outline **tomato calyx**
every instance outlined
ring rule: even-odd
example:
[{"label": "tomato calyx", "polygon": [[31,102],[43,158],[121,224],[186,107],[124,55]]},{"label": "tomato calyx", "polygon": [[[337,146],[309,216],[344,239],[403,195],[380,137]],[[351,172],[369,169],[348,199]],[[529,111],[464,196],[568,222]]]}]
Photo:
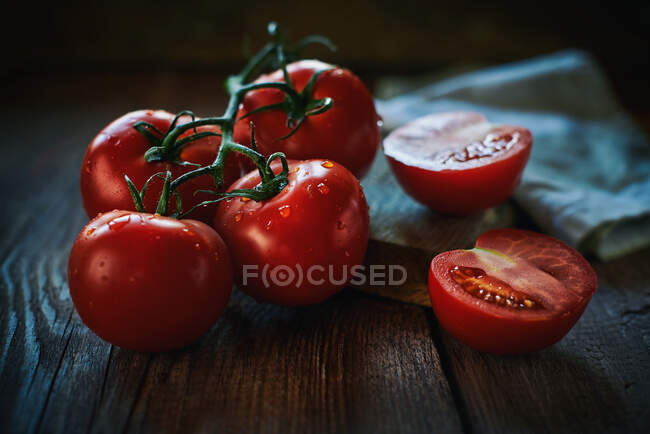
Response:
[{"label": "tomato calyx", "polygon": [[[315,72],[310,79],[301,92],[290,98],[289,93],[282,102],[259,107],[250,111],[238,119],[244,119],[254,114],[267,111],[276,110],[281,110],[287,112],[287,127],[291,129],[287,134],[275,139],[275,141],[285,140],[295,134],[307,117],[321,114],[329,110],[333,105],[333,99],[329,97],[321,98],[313,98],[313,88],[319,76],[323,73],[333,70],[335,68],[327,68]],[[285,80],[288,85],[293,88],[293,86],[285,65],[282,68]]]},{"label": "tomato calyx", "polygon": [[[221,134],[213,131],[197,131],[196,117],[192,111],[188,110],[183,110],[175,115],[167,131],[163,133],[153,125],[144,121],[139,121],[134,124],[133,128],[145,137],[152,146],[145,152],[145,159],[148,163],[165,161],[180,165],[197,165],[181,160],[180,154],[184,146],[192,142],[205,137],[214,136],[221,136]],[[179,140],[179,137],[189,128],[177,125],[182,116],[190,116],[193,125],[190,129],[194,129],[194,134]],[[213,123],[205,120],[204,120],[202,125],[209,125]]]},{"label": "tomato calyx", "polygon": [[276,55],[273,60],[277,69],[281,69],[284,77],[284,84],[289,88],[285,92],[285,100],[280,103],[263,106],[249,112],[239,119],[246,118],[256,113],[273,110],[284,110],[287,114],[287,127],[291,129],[286,135],[276,139],[276,141],[284,140],[292,136],[299,128],[307,117],[317,115],[327,111],[333,106],[333,100],[329,97],[319,99],[313,98],[313,88],[318,78],[322,73],[334,69],[328,68],[317,71],[312,76],[301,92],[297,92],[293,84],[287,69],[287,64],[299,58],[301,50],[309,44],[321,44],[335,52],[338,48],[326,37],[319,35],[308,36],[291,46],[286,46],[283,35],[274,21],[268,25],[268,31],[276,48]]}]

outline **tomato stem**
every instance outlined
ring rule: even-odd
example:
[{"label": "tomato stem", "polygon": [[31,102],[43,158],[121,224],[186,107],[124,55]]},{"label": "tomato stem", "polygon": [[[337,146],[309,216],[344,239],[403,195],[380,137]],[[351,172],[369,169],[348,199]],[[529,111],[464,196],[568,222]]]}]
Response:
[{"label": "tomato stem", "polygon": [[[177,215],[181,213],[180,197],[176,191],[180,185],[198,176],[211,175],[214,179],[216,189],[223,185],[223,170],[227,158],[232,151],[243,154],[255,162],[262,180],[255,188],[231,191],[227,193],[212,192],[222,197],[215,200],[202,202],[181,216],[187,215],[196,208],[220,201],[229,197],[240,196],[259,201],[267,199],[279,193],[287,185],[288,165],[285,154],[278,152],[266,158],[258,152],[254,144],[254,129],[251,124],[251,136],[252,149],[235,142],[233,136],[239,106],[245,95],[251,91],[264,88],[275,88],[285,93],[285,102],[282,108],[289,113],[289,121],[292,131],[280,140],[289,137],[298,129],[306,117],[322,113],[332,106],[331,98],[316,100],[311,97],[313,84],[320,74],[326,70],[316,72],[301,93],[297,92],[293,86],[286,68],[288,62],[298,57],[301,50],[307,45],[316,43],[324,45],[333,50],[337,49],[329,39],[319,35],[308,36],[292,46],[287,46],[277,24],[273,22],[268,24],[267,29],[272,40],[251,58],[239,74],[228,77],[225,83],[226,90],[230,96],[225,112],[222,117],[213,117],[196,120],[193,112],[186,110],[177,114],[166,133],[162,133],[152,125],[145,122],[137,122],[133,127],[148,139],[152,146],[145,153],[146,162],[165,161],[181,164],[180,153],[185,145],[200,138],[220,135],[214,132],[197,132],[198,127],[210,125],[221,128],[221,143],[217,156],[212,164],[185,173],[172,181],[169,170],[165,175],[165,181],[156,212],[162,215],[167,215],[169,198],[175,194],[177,201]],[[269,82],[249,83],[254,76],[274,62],[282,69],[285,82]],[[129,179],[125,176],[137,208],[142,205],[145,188],[139,193]],[[275,175],[270,164],[277,159],[281,161],[282,171]],[[181,116],[190,116],[192,120],[181,125],[177,125]],[[193,128],[194,134],[179,140],[180,136]]]}]

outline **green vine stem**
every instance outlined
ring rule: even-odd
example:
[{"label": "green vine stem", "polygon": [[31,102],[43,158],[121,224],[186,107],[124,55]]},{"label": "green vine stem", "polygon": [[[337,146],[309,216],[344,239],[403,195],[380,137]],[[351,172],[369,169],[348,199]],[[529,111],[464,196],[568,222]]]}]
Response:
[{"label": "green vine stem", "polygon": [[[284,153],[275,153],[266,158],[256,150],[254,139],[254,129],[251,124],[252,149],[235,142],[233,136],[239,104],[248,91],[264,88],[274,88],[283,92],[286,98],[281,107],[267,106],[265,110],[280,108],[286,110],[289,114],[290,122],[294,128],[285,138],[294,133],[300,126],[305,117],[322,113],[331,107],[332,102],[330,98],[315,100],[311,98],[311,90],[316,79],[322,71],[315,74],[302,92],[298,93],[291,84],[286,68],[287,60],[296,58],[301,49],[309,44],[316,43],[322,44],[332,49],[337,49],[327,38],[320,36],[309,36],[290,47],[286,46],[276,23],[270,23],[267,28],[272,40],[253,56],[239,74],[228,77],[225,83],[226,90],[230,96],[224,116],[205,118],[197,120],[191,111],[184,111],[177,114],[166,133],[162,133],[153,126],[144,122],[135,123],[134,128],[148,139],[152,145],[145,154],[146,162],[167,161],[179,164],[190,164],[180,161],[180,152],[185,145],[203,137],[219,135],[213,132],[198,132],[196,128],[207,125],[218,126],[221,130],[221,143],[216,159],[211,165],[201,167],[185,173],[172,181],[170,171],[153,175],[145,184],[142,190],[138,191],[129,178],[124,175],[138,212],[142,209],[143,198],[150,180],[161,176],[164,180],[163,188],[156,212],[167,216],[169,199],[174,195],[176,199],[176,211],[171,216],[182,218],[198,207],[221,201],[229,197],[240,196],[259,201],[269,198],[279,193],[287,185],[288,165]],[[217,199],[202,202],[181,215],[182,204],[176,191],[180,185],[198,176],[209,175],[213,177],[217,188],[223,186],[223,169],[227,158],[232,151],[243,154],[254,161],[260,174],[261,182],[252,189],[235,190],[225,193],[211,192],[221,196]],[[274,61],[278,63],[284,72],[285,82],[271,82],[249,83],[253,77]],[[271,168],[271,163],[276,159],[281,161],[282,171],[276,175]],[[181,125],[177,125],[181,116],[190,116],[192,121]],[[193,128],[194,134],[179,140],[180,136]]]}]

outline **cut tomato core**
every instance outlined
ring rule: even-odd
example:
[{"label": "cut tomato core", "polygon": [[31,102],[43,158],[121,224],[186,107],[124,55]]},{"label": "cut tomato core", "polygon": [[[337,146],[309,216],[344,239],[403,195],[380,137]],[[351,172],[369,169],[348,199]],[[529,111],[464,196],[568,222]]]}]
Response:
[{"label": "cut tomato core", "polygon": [[538,301],[523,292],[514,289],[507,283],[495,277],[489,275],[481,268],[461,266],[456,265],[449,270],[449,274],[456,283],[469,294],[474,297],[485,301],[491,303],[510,308],[531,310],[544,309],[544,306]]},{"label": "cut tomato core", "polygon": [[451,153],[441,164],[444,164],[451,160],[458,162],[466,162],[472,160],[488,157],[492,157],[499,153],[506,151],[516,144],[519,139],[519,132],[513,132],[515,133],[502,135],[488,134],[483,141],[474,141],[460,151]]}]

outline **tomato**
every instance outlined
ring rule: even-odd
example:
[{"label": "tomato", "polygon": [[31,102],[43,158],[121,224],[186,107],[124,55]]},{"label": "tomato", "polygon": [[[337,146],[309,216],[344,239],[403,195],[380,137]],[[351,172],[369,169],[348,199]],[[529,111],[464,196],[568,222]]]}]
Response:
[{"label": "tomato", "polygon": [[384,141],[383,148],[392,170],[404,190],[416,200],[435,211],[453,215],[465,215],[475,213],[505,201],[519,184],[532,147],[532,136],[529,130],[515,126],[490,124],[480,113],[462,112],[452,112],[425,116],[393,131]]},{"label": "tomato", "polygon": [[[289,161],[289,185],[273,198],[258,202],[244,198],[233,198],[220,203],[215,220],[215,227],[224,239],[232,255],[235,279],[240,288],[261,302],[292,306],[318,303],[336,293],[352,279],[353,267],[362,265],[368,243],[369,229],[368,207],[361,186],[353,174],[340,164],[327,160]],[[260,182],[260,176],[255,170],[234,183],[230,189],[252,188]],[[279,164],[273,164],[273,171],[279,172]]]},{"label": "tomato", "polygon": [[183,347],[192,343],[212,327],[223,310],[229,298],[233,281],[230,257],[223,240],[212,228],[201,222],[190,220],[180,220],[143,213],[116,210],[96,217],[80,232],[71,250],[68,267],[68,281],[72,300],[83,322],[101,338],[117,346],[140,351],[164,351]]},{"label": "tomato", "polygon": [[[98,213],[115,209],[136,210],[133,201],[124,178],[124,174],[128,175],[138,189],[142,188],[149,177],[158,172],[165,171],[168,167],[174,179],[184,173],[197,168],[166,162],[146,162],[143,155],[152,146],[145,137],[132,127],[137,121],[144,121],[153,125],[163,133],[168,131],[174,116],[166,111],[141,110],[126,114],[109,124],[95,137],[86,150],[81,170],[81,188],[83,205],[89,217],[93,218]],[[180,160],[203,165],[210,165],[215,160],[220,144],[220,137],[208,136],[191,143],[183,149],[180,156]],[[200,176],[181,185],[178,190],[182,199],[184,211],[205,200],[214,199],[212,195],[205,193],[193,194],[198,189],[209,190],[214,188],[214,182],[210,176]],[[159,179],[151,182],[145,196],[144,204],[146,212],[155,212],[162,188],[163,180]],[[224,169],[224,183],[226,187],[239,177],[240,173],[236,159],[229,158]],[[211,224],[217,207],[199,207],[189,217]],[[205,131],[219,132],[217,127],[204,126],[196,129],[200,132]],[[172,197],[170,201],[170,209],[175,209],[175,201]],[[181,138],[191,135],[193,130],[182,134]],[[183,117],[181,123],[189,122],[189,117]]]},{"label": "tomato", "polygon": [[[381,139],[378,123],[379,117],[376,112],[372,95],[358,77],[348,70],[314,60],[302,60],[288,65],[287,69],[293,85],[300,93],[315,72],[330,69],[318,77],[312,90],[312,96],[316,99],[330,98],[334,101],[332,107],[324,113],[307,117],[295,134],[288,138],[280,140],[292,130],[287,125],[287,113],[279,109],[255,113],[237,123],[235,130],[235,141],[250,147],[250,121],[255,125],[255,137],[259,151],[265,155],[280,151],[291,159],[327,158],[341,163],[359,178],[367,172],[372,162]],[[265,89],[250,91],[243,100],[238,114],[239,118],[260,107],[279,103],[284,100],[284,95],[279,89]],[[270,74],[259,77],[256,81],[284,82],[282,70],[278,70]],[[253,166],[247,165],[247,169],[252,171]]]},{"label": "tomato", "polygon": [[480,351],[499,354],[525,353],[543,349],[560,340],[573,326],[582,314],[597,287],[597,280],[594,270],[578,252],[562,242],[546,235],[515,229],[499,229],[484,233],[478,239],[474,249],[449,251],[438,255],[432,261],[429,274],[429,290],[433,309],[441,325],[458,340]]}]

